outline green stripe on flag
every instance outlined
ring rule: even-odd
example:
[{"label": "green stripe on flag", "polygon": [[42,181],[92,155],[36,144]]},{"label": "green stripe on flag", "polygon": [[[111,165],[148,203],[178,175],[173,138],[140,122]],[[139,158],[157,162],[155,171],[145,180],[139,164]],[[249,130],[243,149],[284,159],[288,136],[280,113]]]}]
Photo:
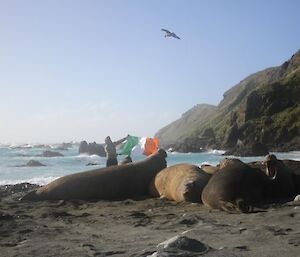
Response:
[{"label": "green stripe on flag", "polygon": [[129,135],[122,148],[120,149],[119,154],[122,155],[130,155],[133,148],[135,146],[139,143],[139,137],[133,136],[131,136]]}]

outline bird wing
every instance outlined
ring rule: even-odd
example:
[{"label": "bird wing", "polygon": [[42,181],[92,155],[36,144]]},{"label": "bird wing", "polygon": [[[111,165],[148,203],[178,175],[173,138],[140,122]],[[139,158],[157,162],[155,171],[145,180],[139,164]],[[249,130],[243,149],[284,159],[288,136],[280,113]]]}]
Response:
[{"label": "bird wing", "polygon": [[163,31],[167,33],[171,33],[169,30],[165,29],[161,29],[161,31]]},{"label": "bird wing", "polygon": [[171,35],[175,38],[180,39],[180,37],[179,37],[174,33]]}]

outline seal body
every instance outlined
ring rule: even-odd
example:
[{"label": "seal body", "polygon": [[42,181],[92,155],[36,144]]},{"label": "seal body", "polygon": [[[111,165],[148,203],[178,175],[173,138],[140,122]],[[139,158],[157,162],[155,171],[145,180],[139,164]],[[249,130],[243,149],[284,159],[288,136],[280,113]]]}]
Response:
[{"label": "seal body", "polygon": [[227,159],[220,162],[220,170],[214,174],[203,190],[201,198],[204,204],[205,205],[211,208],[224,210],[228,212],[247,212],[251,211],[253,205],[263,202],[274,202],[281,198],[293,196],[294,187],[291,175],[286,169],[282,162],[271,156],[267,155],[264,164],[266,167],[266,171],[264,172],[259,168],[252,167],[244,163],[237,159]]},{"label": "seal body", "polygon": [[206,164],[202,164],[204,165],[201,165],[201,169],[205,172],[212,175],[213,174],[219,171],[220,167],[219,166],[215,166]]},{"label": "seal body", "polygon": [[159,171],[166,167],[166,161],[167,153],[161,149],[158,152],[141,161],[124,165],[114,166],[86,171],[73,174],[62,177],[24,196],[21,200],[63,200],[80,199],[84,200],[99,199],[107,200],[124,199],[137,196],[147,195],[149,183]]},{"label": "seal body", "polygon": [[282,198],[294,197],[296,193],[296,190],[295,185],[296,181],[293,177],[293,174],[291,170],[285,165],[283,161],[277,159],[275,155],[273,154],[267,154],[264,159],[263,163],[265,167],[265,174],[269,176],[269,177],[273,177],[272,182],[269,189],[267,197],[274,200]]},{"label": "seal body", "polygon": [[178,202],[186,201],[191,202],[201,202],[201,194],[204,187],[207,183],[210,178],[210,175],[203,171],[197,166],[189,164],[176,164],[178,165],[171,166],[164,169],[157,174],[150,185],[150,194],[155,197],[160,196]]}]

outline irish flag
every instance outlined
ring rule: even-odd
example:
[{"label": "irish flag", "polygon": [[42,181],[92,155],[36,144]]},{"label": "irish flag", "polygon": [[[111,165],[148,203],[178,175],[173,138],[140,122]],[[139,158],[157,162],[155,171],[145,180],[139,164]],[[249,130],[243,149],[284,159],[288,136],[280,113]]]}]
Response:
[{"label": "irish flag", "polygon": [[135,156],[142,155],[142,154],[147,156],[150,155],[158,150],[158,140],[157,138],[143,137],[138,137],[129,135],[126,140],[126,141],[121,144],[118,148],[117,152],[121,155],[128,155]]}]

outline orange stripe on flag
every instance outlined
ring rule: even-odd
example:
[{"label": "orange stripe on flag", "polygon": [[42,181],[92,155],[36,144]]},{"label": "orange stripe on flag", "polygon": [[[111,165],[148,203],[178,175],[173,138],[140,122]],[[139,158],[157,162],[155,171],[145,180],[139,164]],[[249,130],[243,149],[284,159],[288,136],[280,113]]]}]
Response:
[{"label": "orange stripe on flag", "polygon": [[144,155],[148,156],[156,152],[157,152],[158,148],[158,139],[156,138],[146,138],[145,146]]}]

